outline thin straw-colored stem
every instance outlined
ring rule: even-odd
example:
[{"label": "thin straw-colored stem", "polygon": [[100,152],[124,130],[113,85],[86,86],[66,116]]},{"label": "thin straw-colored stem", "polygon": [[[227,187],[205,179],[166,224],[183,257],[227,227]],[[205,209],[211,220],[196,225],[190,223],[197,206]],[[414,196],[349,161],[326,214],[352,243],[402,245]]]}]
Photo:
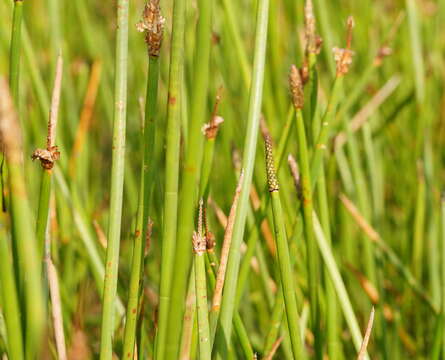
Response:
[{"label": "thin straw-colored stem", "polygon": [[112,358],[112,349],[114,325],[114,316],[117,286],[120,240],[125,159],[125,139],[126,119],[127,97],[127,67],[128,45],[128,0],[118,0],[117,14],[116,52],[115,75],[114,109],[113,132],[112,159],[110,199],[110,211],[108,231],[108,243],[107,247],[102,316],[101,333],[100,356],[100,360],[108,360]]},{"label": "thin straw-colored stem", "polygon": [[212,334],[215,334],[221,302],[222,294],[227,266],[228,257],[232,239],[233,229],[241,189],[241,185],[243,180],[243,171],[241,173],[235,193],[226,226],[223,243],[221,251],[220,263],[218,269],[215,289],[213,295],[210,319]]},{"label": "thin straw-colored stem", "polygon": [[371,334],[372,329],[374,320],[375,309],[372,307],[365,334],[360,350],[357,357],[357,360],[362,360],[366,357],[367,348]]},{"label": "thin straw-colored stem", "polygon": [[403,263],[397,255],[383,240],[377,232],[368,222],[353,203],[344,194],[340,194],[340,199],[345,207],[354,219],[359,227],[360,227],[369,239],[373,242],[405,279],[407,283],[412,289],[425,303],[435,314],[440,313],[436,306],[432,301],[423,287],[416,279],[412,273]]},{"label": "thin straw-colored stem", "polygon": [[56,268],[54,264],[51,259],[49,253],[46,257],[46,262],[48,278],[49,290],[51,301],[53,325],[58,359],[62,360],[66,360],[67,358],[65,339],[63,324],[62,308],[62,304],[60,296],[60,290],[58,277]]}]

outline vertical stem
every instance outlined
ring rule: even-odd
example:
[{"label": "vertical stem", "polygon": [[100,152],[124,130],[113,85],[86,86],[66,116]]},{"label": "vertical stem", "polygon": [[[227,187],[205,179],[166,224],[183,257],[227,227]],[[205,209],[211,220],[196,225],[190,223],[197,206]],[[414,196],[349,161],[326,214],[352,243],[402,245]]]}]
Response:
[{"label": "vertical stem", "polygon": [[126,118],[127,92],[127,61],[128,39],[128,0],[118,0],[117,13],[116,52],[115,75],[114,110],[112,156],[111,184],[110,193],[110,213],[108,231],[108,246],[107,244],[104,290],[101,331],[100,360],[110,360],[112,357],[112,343],[114,324],[114,318],[117,284],[120,238],[125,158],[125,140]]},{"label": "vertical stem", "polygon": [[[51,183],[52,168],[54,165],[54,161],[50,167],[44,167],[43,169],[40,187],[40,193],[38,211],[36,225],[36,233],[39,249],[42,249],[45,243],[46,232],[50,207]],[[63,61],[60,54],[57,59],[56,70],[48,123],[48,129],[46,147],[47,151],[52,154],[52,149],[55,145],[57,123],[60,100],[63,66]]]},{"label": "vertical stem", "polygon": [[19,81],[20,63],[21,47],[21,34],[22,24],[23,4],[23,0],[14,0],[13,20],[11,37],[10,58],[10,63],[9,84],[14,102],[15,102],[16,106],[18,105]]},{"label": "vertical stem", "polygon": [[26,342],[25,346],[27,359],[33,359],[40,351],[45,319],[45,310],[43,302],[43,292],[41,280],[41,268],[39,260],[35,235],[31,228],[32,220],[27,195],[23,165],[22,140],[17,116],[14,109],[11,96],[5,80],[0,77],[0,132],[6,155],[8,170],[8,179],[11,203],[11,218],[13,230],[13,239],[16,245],[19,272],[23,277],[26,313]]},{"label": "vertical stem", "polygon": [[301,182],[303,202],[303,209],[304,229],[307,246],[308,278],[309,286],[309,295],[311,310],[312,327],[316,330],[313,335],[318,336],[318,328],[319,316],[317,288],[318,288],[318,253],[313,231],[313,225],[312,214],[313,208],[310,170],[305,127],[301,109],[296,109],[296,123],[298,138],[298,146],[299,162],[301,169]]},{"label": "vertical stem", "polygon": [[136,328],[139,311],[138,306],[140,291],[141,277],[144,268],[143,265],[144,240],[146,235],[148,214],[149,214],[151,189],[153,185],[155,160],[154,159],[155,133],[155,122],[159,72],[159,62],[158,58],[154,56],[149,56],[149,62],[147,88],[145,110],[145,116],[143,136],[143,155],[141,167],[141,172],[139,202],[136,223],[136,229],[134,235],[134,242],[130,280],[129,297],[127,307],[126,320],[124,338],[123,356],[132,359],[135,345],[136,333]]},{"label": "vertical stem", "polygon": [[210,334],[208,314],[207,295],[206,275],[205,268],[205,261],[204,257],[205,249],[201,252],[195,252],[194,261],[196,296],[196,303],[198,322],[199,352],[200,356],[200,360],[211,360]]},{"label": "vertical stem", "polygon": [[196,32],[196,48],[193,67],[193,88],[191,102],[190,123],[189,123],[187,144],[184,161],[181,190],[178,213],[182,215],[178,218],[177,245],[175,256],[175,274],[172,280],[171,293],[171,301],[174,306],[171,307],[168,322],[168,333],[166,353],[166,359],[176,359],[177,357],[184,306],[184,299],[186,291],[188,275],[191,263],[192,253],[190,246],[190,238],[192,234],[194,211],[197,201],[198,189],[196,185],[201,168],[204,138],[201,129],[206,117],[206,106],[209,78],[209,65],[212,31],[211,33],[213,0],[198,0],[199,17]]},{"label": "vertical stem", "polygon": [[[266,165],[269,190],[272,202],[273,218],[277,251],[278,263],[280,272],[280,276],[289,333],[291,339],[293,355],[295,359],[301,359],[305,357],[304,349],[300,333],[299,322],[299,318],[295,294],[290,257],[284,221],[284,217],[279,194],[279,187],[275,172],[274,163],[270,138],[266,135],[265,139],[266,155]],[[298,113],[301,113],[301,109],[298,109]]]},{"label": "vertical stem", "polygon": [[262,99],[262,93],[265,63],[267,32],[269,0],[259,0],[257,10],[257,18],[254,57],[253,74],[250,92],[249,111],[247,121],[247,132],[246,136],[243,160],[244,177],[242,187],[234,228],[232,243],[227,267],[225,285],[221,307],[220,320],[220,331],[217,337],[217,345],[221,348],[217,355],[217,359],[226,359],[227,351],[229,350],[232,330],[232,321],[235,305],[235,298],[240,259],[240,247],[244,233],[246,219],[248,207],[250,187],[252,179],[258,132]]},{"label": "vertical stem", "polygon": [[20,319],[20,311],[17,294],[16,281],[12,264],[12,256],[8,244],[8,240],[3,225],[1,225],[0,232],[0,280],[1,284],[0,288],[1,292],[3,308],[3,314],[5,319],[5,323],[8,336],[7,346],[9,359],[23,360],[24,358],[22,332],[22,327]]},{"label": "vertical stem", "polygon": [[181,90],[184,62],[184,38],[186,0],[174,0],[173,17],[168,97],[166,139],[166,160],[164,211],[162,237],[162,251],[160,285],[160,294],[158,324],[156,338],[155,353],[157,359],[164,359],[167,336],[167,329],[170,306],[170,291],[174,262],[177,222],[178,188],[180,144],[180,131],[181,121],[180,116]]},{"label": "vertical stem", "polygon": [[[441,302],[442,322],[445,318],[445,194],[442,195],[441,204],[441,248],[442,259],[441,264],[442,264],[441,268],[441,272],[442,294]],[[445,353],[445,331],[442,329],[442,357]]]}]

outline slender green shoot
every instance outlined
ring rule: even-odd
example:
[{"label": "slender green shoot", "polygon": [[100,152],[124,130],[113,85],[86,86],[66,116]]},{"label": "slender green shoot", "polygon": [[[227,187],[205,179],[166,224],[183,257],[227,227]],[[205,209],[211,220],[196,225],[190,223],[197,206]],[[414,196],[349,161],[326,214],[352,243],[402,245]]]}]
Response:
[{"label": "slender green shoot", "polygon": [[116,52],[115,75],[114,108],[113,135],[112,156],[111,184],[110,195],[110,211],[108,231],[108,242],[106,256],[106,261],[103,300],[101,332],[100,355],[100,360],[108,360],[112,358],[112,349],[114,326],[115,307],[117,287],[122,209],[124,175],[125,165],[125,141],[127,98],[127,70],[128,48],[128,16],[129,0],[118,0],[117,14]]},{"label": "slender green shoot", "polygon": [[272,206],[274,222],[275,236],[280,274],[281,284],[283,291],[284,302],[292,348],[293,355],[295,359],[301,359],[305,358],[304,347],[301,338],[299,323],[299,317],[295,295],[295,291],[292,274],[292,269],[287,240],[285,225],[283,219],[283,213],[279,193],[279,186],[276,176],[274,162],[272,152],[272,146],[270,138],[265,136],[266,160],[266,164],[268,184],[268,189],[272,199]]},{"label": "slender green shoot", "polygon": [[211,360],[211,343],[208,313],[207,292],[205,262],[205,255],[207,246],[207,242],[203,234],[202,225],[202,221],[203,201],[200,199],[200,205],[198,225],[198,231],[193,234],[194,267],[195,275],[196,299],[196,303],[198,322],[199,352],[199,359],[206,360]]},{"label": "slender green shoot", "polygon": [[136,330],[139,312],[139,306],[141,277],[144,268],[143,263],[144,245],[144,241],[147,229],[147,219],[150,206],[149,202],[154,178],[154,168],[155,122],[159,72],[158,61],[163,34],[164,19],[160,13],[159,1],[152,0],[145,5],[142,21],[138,25],[139,29],[146,32],[145,37],[148,48],[149,62],[147,88],[143,134],[143,152],[141,168],[140,190],[135,233],[134,234],[134,242],[130,280],[129,297],[127,307],[123,351],[124,357],[132,359],[135,350]]},{"label": "slender green shoot", "polygon": [[217,338],[216,344],[218,349],[217,359],[226,359],[230,348],[232,328],[232,320],[235,308],[235,299],[237,278],[239,269],[240,259],[240,253],[239,251],[244,233],[248,207],[250,187],[252,179],[256,149],[258,131],[259,127],[265,64],[266,46],[269,10],[269,0],[259,0],[257,7],[257,19],[254,52],[253,74],[250,92],[249,107],[249,111],[247,119],[247,131],[246,135],[243,162],[244,175],[238,208],[234,227],[232,243],[230,251],[226,274],[225,286],[221,305],[220,322],[220,332]]}]

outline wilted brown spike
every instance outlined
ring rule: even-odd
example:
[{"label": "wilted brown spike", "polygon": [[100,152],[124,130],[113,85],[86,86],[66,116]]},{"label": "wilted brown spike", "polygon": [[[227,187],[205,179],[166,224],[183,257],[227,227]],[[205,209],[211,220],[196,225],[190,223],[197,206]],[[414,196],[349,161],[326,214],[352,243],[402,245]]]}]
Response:
[{"label": "wilted brown spike", "polygon": [[352,16],[349,16],[347,22],[347,34],[346,47],[345,49],[334,47],[333,49],[334,57],[336,64],[336,73],[338,77],[345,75],[349,70],[349,68],[352,63],[352,58],[355,53],[351,50],[352,36],[352,30],[354,26],[354,21]]},{"label": "wilted brown spike", "polygon": [[305,9],[305,30],[306,42],[307,52],[310,53],[315,53],[317,52],[316,45],[316,35],[315,30],[316,32],[315,23],[315,19],[314,15],[313,10],[312,0],[306,0]]},{"label": "wilted brown spike", "polygon": [[272,145],[271,139],[270,136],[266,135],[264,137],[265,144],[266,166],[268,184],[269,192],[279,191],[279,186],[276,174],[273,156]]},{"label": "wilted brown spike", "polygon": [[302,109],[304,104],[304,97],[303,84],[300,73],[296,66],[295,65],[291,65],[289,76],[289,82],[292,99],[295,108],[298,109]]},{"label": "wilted brown spike", "polygon": [[159,0],[150,0],[145,6],[142,16],[142,20],[137,24],[137,29],[142,32],[146,31],[145,38],[146,42],[148,46],[148,51],[150,56],[157,57],[159,56],[160,50],[162,44],[163,34],[164,25],[165,21],[164,17],[160,13]]},{"label": "wilted brown spike", "polygon": [[349,16],[347,20],[347,39],[346,48],[349,49],[351,48],[352,36],[352,31],[355,25],[355,24],[354,20],[352,16]]}]

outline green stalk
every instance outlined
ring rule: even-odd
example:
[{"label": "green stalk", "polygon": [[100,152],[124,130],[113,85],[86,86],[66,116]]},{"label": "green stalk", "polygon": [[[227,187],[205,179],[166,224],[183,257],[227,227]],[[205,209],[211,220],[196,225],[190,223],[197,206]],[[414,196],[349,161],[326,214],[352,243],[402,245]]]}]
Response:
[{"label": "green stalk", "polygon": [[173,278],[170,294],[172,305],[168,319],[168,335],[166,349],[166,359],[176,359],[177,357],[184,306],[184,301],[192,255],[190,239],[193,228],[194,209],[197,201],[198,189],[196,185],[201,167],[203,152],[203,136],[201,128],[206,118],[206,106],[209,78],[209,65],[212,30],[212,15],[213,1],[205,0],[198,0],[199,17],[196,32],[196,48],[193,67],[193,89],[191,99],[191,108],[187,142],[183,169],[181,190],[178,213],[179,213],[176,249],[175,256],[175,274]]},{"label": "green stalk", "polygon": [[319,175],[322,164],[323,156],[327,148],[327,142],[329,138],[329,134],[331,127],[331,125],[334,119],[336,110],[343,81],[343,76],[337,76],[335,79],[327,107],[321,121],[321,127],[315,146],[314,152],[312,156],[310,168],[311,168],[311,180],[312,188],[314,188]]},{"label": "green stalk", "polygon": [[[351,333],[353,343],[356,350],[359,353],[361,346],[363,340],[358,322],[356,318],[347,292],[330,247],[326,239],[319,221],[314,211],[313,215],[314,217],[314,229],[319,249],[336,291],[345,319]],[[364,359],[369,359],[367,355],[365,355]]]},{"label": "green stalk", "polygon": [[[237,338],[241,346],[243,352],[246,359],[254,359],[254,353],[248,337],[247,332],[243,323],[240,315],[238,311],[236,311],[233,318],[233,324]],[[207,272],[210,289],[215,289],[217,275],[216,270],[219,267],[218,260],[213,250],[207,249]],[[216,329],[216,324],[217,319],[214,312],[210,312],[210,333],[213,342],[214,338]],[[215,324],[212,324],[213,321]]]},{"label": "green stalk", "polygon": [[247,120],[247,131],[243,159],[243,164],[244,176],[234,228],[233,236],[226,273],[226,277],[219,322],[220,325],[216,343],[218,350],[217,359],[226,359],[228,351],[230,347],[232,328],[232,322],[235,306],[235,299],[237,279],[239,269],[240,257],[240,247],[244,233],[249,199],[250,186],[252,181],[252,177],[256,151],[257,137],[259,126],[265,63],[267,32],[268,14],[269,0],[259,0],[257,10],[257,19],[255,40],[253,74],[250,92],[249,109]]},{"label": "green stalk", "polygon": [[196,48],[193,67],[193,88],[191,99],[190,123],[188,130],[188,136],[183,169],[181,191],[179,202],[179,212],[177,239],[175,257],[175,275],[172,281],[171,294],[171,301],[174,306],[171,307],[168,319],[168,333],[166,353],[166,359],[177,359],[181,327],[180,325],[184,310],[184,300],[191,261],[190,237],[193,229],[193,215],[197,199],[198,191],[196,184],[201,168],[203,145],[203,137],[201,129],[206,117],[206,104],[209,79],[209,65],[212,30],[212,15],[213,1],[205,0],[198,0],[199,16],[196,33]]},{"label": "green stalk", "polygon": [[[441,286],[442,290],[441,303],[441,309],[442,315],[441,313],[442,320],[438,320],[443,322],[445,318],[445,195],[442,195],[441,204],[441,231],[442,229],[441,238],[441,253],[442,257],[441,266]],[[445,332],[442,327],[442,357],[445,353]]]},{"label": "green stalk", "polygon": [[[55,78],[50,110],[48,125],[47,143],[46,150],[53,159],[52,162],[48,162],[40,158],[43,169],[40,187],[40,193],[36,227],[36,235],[39,249],[42,249],[45,244],[46,232],[48,220],[50,203],[52,175],[52,169],[54,165],[54,161],[58,159],[59,155],[56,147],[55,149],[55,138],[61,91],[61,85],[63,69],[63,61],[61,55],[59,55],[57,61]],[[33,154],[33,158],[40,156],[36,155],[37,151]]]},{"label": "green stalk", "polygon": [[412,263],[413,274],[419,281],[422,279],[423,267],[423,260],[425,244],[424,236],[425,232],[425,216],[426,198],[425,179],[423,171],[423,165],[419,161],[418,170],[418,178],[416,202],[414,224],[413,234]]},{"label": "green stalk", "polygon": [[128,34],[128,0],[118,0],[117,14],[116,52],[115,75],[114,110],[112,156],[111,184],[110,193],[110,211],[108,231],[108,243],[107,247],[103,302],[101,331],[100,360],[110,360],[112,357],[112,348],[114,324],[114,316],[117,286],[120,240],[122,205],[125,162],[125,140],[127,93],[127,68]]},{"label": "green stalk", "polygon": [[[326,321],[327,333],[327,349],[330,360],[335,360],[340,358],[341,350],[341,344],[339,336],[339,323],[337,315],[337,305],[338,307],[337,299],[335,295],[335,289],[332,281],[329,277],[328,271],[326,270],[326,303],[327,307],[326,311],[327,313]],[[325,177],[324,166],[322,165],[318,181],[317,188],[318,200],[321,224],[327,243],[332,249],[332,244],[330,226],[330,219],[327,195],[326,181]]]},{"label": "green stalk", "polygon": [[[175,263],[175,251],[178,209],[178,189],[180,146],[180,133],[181,121],[180,104],[186,100],[182,98],[182,85],[184,61],[184,37],[186,0],[174,0],[173,14],[169,81],[167,113],[165,173],[164,206],[162,237],[160,289],[159,288],[160,299],[159,303],[158,324],[155,342],[155,358],[165,360],[167,339],[168,320],[170,309],[170,294],[173,270]],[[183,298],[174,306],[182,306]],[[178,337],[175,342],[179,343]],[[180,345],[175,343],[175,347]]]},{"label": "green stalk", "polygon": [[8,239],[3,225],[0,225],[0,232],[0,287],[2,299],[3,311],[7,334],[7,351],[9,359],[15,359],[20,360],[24,359],[24,352],[22,334],[22,325],[20,319],[20,309],[18,301],[16,282],[13,267],[11,254],[8,243]]},{"label": "green stalk", "polygon": [[21,35],[23,12],[23,0],[14,0],[13,20],[11,37],[10,54],[9,86],[10,86],[12,96],[16,106],[18,106],[19,90],[19,81],[21,49]]},{"label": "green stalk", "polygon": [[312,218],[313,206],[312,199],[311,178],[305,126],[302,112],[304,95],[303,90],[303,85],[297,68],[292,65],[289,79],[291,91],[293,98],[293,103],[296,110],[296,125],[298,140],[298,155],[301,174],[301,184],[303,204],[303,215],[305,236],[307,244],[306,248],[307,252],[308,280],[310,307],[311,305],[311,319],[315,338],[319,337],[319,309],[317,289],[318,287],[318,254],[313,231],[313,222]]},{"label": "green stalk", "polygon": [[[299,327],[299,317],[298,313],[293,280],[293,275],[289,252],[282,208],[279,193],[279,187],[275,172],[274,162],[272,152],[272,147],[270,138],[265,136],[266,158],[266,165],[269,190],[272,202],[273,218],[278,261],[280,272],[280,276],[289,333],[291,339],[293,355],[295,359],[301,359],[305,358],[305,354]],[[301,108],[297,110],[301,113]]]},{"label": "green stalk", "polygon": [[[239,272],[236,297],[236,304],[238,304],[244,290],[250,269],[250,263],[255,251],[258,238],[259,238],[259,229],[267,214],[267,210],[269,206],[270,198],[267,194],[267,188],[265,188],[260,199],[260,208],[257,212],[256,219],[256,226],[252,227],[247,240],[248,249],[243,258]],[[286,149],[294,123],[293,119],[294,111],[292,106],[287,117],[286,122],[282,130],[280,138],[278,142],[276,161],[276,167],[278,172],[280,171]]]},{"label": "green stalk", "polygon": [[[136,334],[136,329],[138,318],[141,281],[141,277],[144,267],[144,247],[147,229],[147,222],[150,206],[150,197],[153,184],[155,171],[154,172],[155,123],[158,87],[159,69],[159,62],[158,58],[162,39],[163,25],[163,19],[159,11],[159,4],[152,0],[145,8],[143,21],[148,28],[146,35],[149,51],[149,58],[148,77],[146,93],[145,114],[142,143],[143,151],[141,170],[139,201],[134,238],[134,243],[130,278],[129,297],[127,306],[126,321],[124,335],[123,356],[132,359],[135,348]],[[156,31],[152,31],[153,27]]]},{"label": "green stalk", "polygon": [[204,258],[206,251],[206,240],[202,234],[202,201],[201,199],[200,210],[200,219],[198,227],[198,233],[193,234],[194,265],[196,294],[196,303],[198,322],[199,352],[199,360],[211,360],[211,343],[208,314],[207,293],[205,262]]},{"label": "green stalk", "polygon": [[11,219],[13,231],[13,240],[16,244],[19,273],[23,276],[26,320],[26,338],[25,351],[27,359],[33,359],[40,351],[45,319],[45,308],[43,302],[43,292],[41,278],[41,264],[39,260],[35,235],[30,225],[32,223],[26,188],[22,157],[22,145],[21,134],[17,117],[9,90],[5,80],[0,77],[0,132],[7,159],[8,171],[8,182],[10,191],[11,209]]}]

